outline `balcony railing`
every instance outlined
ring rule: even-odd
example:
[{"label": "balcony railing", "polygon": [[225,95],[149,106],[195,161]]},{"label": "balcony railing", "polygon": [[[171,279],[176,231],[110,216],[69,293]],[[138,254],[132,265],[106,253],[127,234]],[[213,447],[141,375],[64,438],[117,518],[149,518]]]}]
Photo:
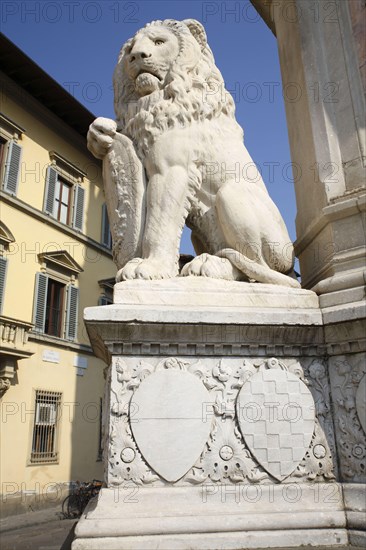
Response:
[{"label": "balcony railing", "polygon": [[32,324],[15,319],[3,316],[0,316],[0,348],[2,353],[8,353],[12,355],[18,355],[26,357],[32,354],[32,353],[27,347],[29,333],[33,326]]},{"label": "balcony railing", "polygon": [[0,316],[0,397],[11,385],[11,381],[14,377],[17,360],[23,359],[32,356],[34,351],[28,347],[28,335],[33,326],[32,324],[24,322],[20,320],[2,316]]}]

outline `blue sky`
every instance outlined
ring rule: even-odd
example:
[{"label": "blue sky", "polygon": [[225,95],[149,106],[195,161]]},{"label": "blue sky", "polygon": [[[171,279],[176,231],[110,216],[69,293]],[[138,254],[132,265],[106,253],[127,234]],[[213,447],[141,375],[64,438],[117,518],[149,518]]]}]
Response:
[{"label": "blue sky", "polygon": [[[1,31],[92,112],[97,116],[114,117],[111,83],[113,70],[121,45],[141,27],[151,20],[171,18],[175,19],[196,18],[204,24],[216,62],[235,101],[237,118],[244,130],[246,147],[259,167],[270,194],[282,213],[292,239],[296,239],[294,223],[296,212],[289,147],[276,39],[258,15],[248,0],[221,2],[213,2],[192,0],[176,1],[161,1],[143,0],[133,1],[103,0],[13,1],[3,0],[1,7]],[[186,232],[182,244],[181,251],[187,253],[193,252]]]}]

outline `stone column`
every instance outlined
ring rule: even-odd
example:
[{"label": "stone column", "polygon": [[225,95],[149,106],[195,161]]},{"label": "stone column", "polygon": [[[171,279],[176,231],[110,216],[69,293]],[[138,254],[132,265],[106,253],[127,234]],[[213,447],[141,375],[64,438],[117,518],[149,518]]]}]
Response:
[{"label": "stone column", "polygon": [[277,38],[284,92],[291,153],[297,176],[295,184],[297,203],[297,238],[295,250],[300,262],[303,287],[315,290],[318,294],[323,318],[325,343],[329,360],[329,373],[339,465],[339,478],[343,483],[352,544],[363,546],[366,539],[363,524],[366,458],[365,381],[365,196],[365,55],[363,47],[366,8],[362,0],[335,0],[330,2],[301,0],[251,0]]},{"label": "stone column", "polygon": [[303,287],[312,289],[321,295],[320,302],[321,307],[330,307],[347,302],[358,308],[364,295],[364,271],[365,241],[363,219],[365,208],[365,101],[360,70],[362,61],[357,54],[357,44],[354,39],[348,1],[336,0],[330,2],[299,0],[288,1],[284,0],[252,0],[277,37],[292,159],[294,164],[297,207],[297,238],[295,250],[300,262]]}]

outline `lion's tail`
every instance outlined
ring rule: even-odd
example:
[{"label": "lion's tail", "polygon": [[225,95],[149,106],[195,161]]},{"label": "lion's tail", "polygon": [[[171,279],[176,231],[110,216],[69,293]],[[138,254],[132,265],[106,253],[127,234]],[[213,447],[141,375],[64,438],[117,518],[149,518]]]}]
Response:
[{"label": "lion's tail", "polygon": [[232,264],[249,278],[262,283],[282,285],[294,288],[300,288],[301,286],[299,282],[290,276],[284,274],[273,270],[266,265],[257,263],[246,256],[231,248],[225,248],[215,253],[215,255],[228,259]]}]

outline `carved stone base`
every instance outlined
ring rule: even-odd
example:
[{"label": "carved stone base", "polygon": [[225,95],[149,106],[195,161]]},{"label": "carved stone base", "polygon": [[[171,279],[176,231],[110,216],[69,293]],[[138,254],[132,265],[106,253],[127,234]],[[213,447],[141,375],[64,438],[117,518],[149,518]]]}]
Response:
[{"label": "carved stone base", "polygon": [[[321,314],[315,293],[272,286],[188,278],[151,282],[133,281],[115,286],[115,305],[86,309],[85,320],[94,351],[108,363],[104,409],[104,457],[106,486],[97,502],[90,505],[77,527],[73,550],[90,549],[227,549],[343,545],[347,543],[346,508],[336,478],[338,474],[328,367]],[[350,496],[351,508],[347,508],[348,521],[357,536],[359,497]]]},{"label": "carved stone base", "polygon": [[215,485],[211,483],[200,487],[134,487],[128,484],[118,489],[103,489],[98,500],[90,504],[76,528],[76,540],[73,544],[73,550],[151,550],[193,549],[202,550],[257,548],[295,547],[299,545],[324,546],[342,546],[347,543],[346,522],[340,487],[336,484],[319,484],[315,487],[303,484],[295,486],[261,485],[256,487],[240,484],[235,487],[223,484]]}]

